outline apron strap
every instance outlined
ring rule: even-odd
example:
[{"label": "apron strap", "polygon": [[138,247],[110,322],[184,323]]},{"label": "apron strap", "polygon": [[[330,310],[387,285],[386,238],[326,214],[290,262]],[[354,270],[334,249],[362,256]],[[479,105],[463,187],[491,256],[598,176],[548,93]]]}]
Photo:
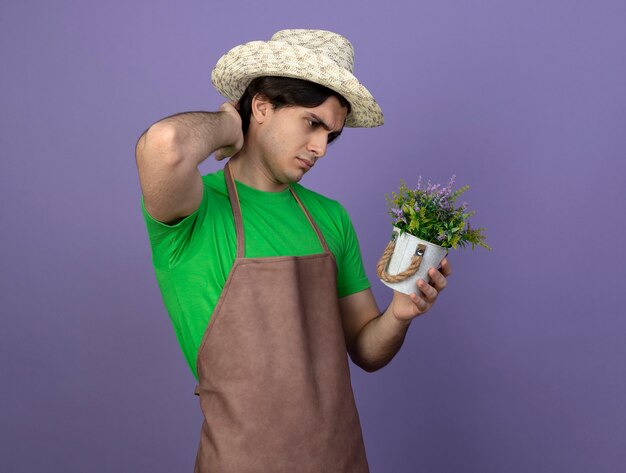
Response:
[{"label": "apron strap", "polygon": [[289,187],[292,194],[304,212],[306,216],[316,233],[324,250],[325,253],[331,253],[325,239],[322,233],[306,208],[302,203],[296,193],[293,189],[291,185]]},{"label": "apron strap", "polygon": [[[237,245],[237,258],[244,258],[244,254],[245,248],[244,243],[243,220],[237,191],[232,172],[228,161],[224,168],[224,173],[230,201],[235,221]],[[299,205],[316,233],[325,253],[330,253],[330,250],[322,233],[310,214],[290,184],[289,189]]]},{"label": "apron strap", "polygon": [[239,258],[243,258],[245,249],[244,242],[244,237],[242,216],[237,191],[232,173],[230,169],[229,161],[224,168],[225,178],[231,205],[233,212],[235,222],[237,246],[236,257]]}]

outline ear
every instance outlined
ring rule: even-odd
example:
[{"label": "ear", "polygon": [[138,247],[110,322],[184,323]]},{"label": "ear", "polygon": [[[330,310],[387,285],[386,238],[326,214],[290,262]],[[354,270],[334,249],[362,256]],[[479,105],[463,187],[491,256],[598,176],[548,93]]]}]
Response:
[{"label": "ear", "polygon": [[265,122],[273,107],[269,100],[263,94],[258,94],[253,97],[251,107],[252,117],[259,125]]}]

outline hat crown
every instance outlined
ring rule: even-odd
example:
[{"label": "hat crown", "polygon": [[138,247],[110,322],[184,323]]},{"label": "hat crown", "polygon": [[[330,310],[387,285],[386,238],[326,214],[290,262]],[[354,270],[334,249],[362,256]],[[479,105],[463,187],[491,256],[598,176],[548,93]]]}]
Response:
[{"label": "hat crown", "polygon": [[342,35],[324,30],[294,29],[285,29],[274,34],[269,41],[252,41],[236,46],[220,57],[211,74],[211,80],[219,93],[230,100],[239,101],[252,81],[259,77],[288,77],[307,81],[324,86],[338,93],[350,103],[351,109],[345,120],[345,127],[373,127],[382,125],[384,121],[381,109],[371,94],[353,74],[354,62],[354,50],[352,44]]},{"label": "hat crown", "polygon": [[277,41],[286,43],[295,46],[304,47],[327,57],[332,60],[340,67],[352,73],[354,66],[354,50],[352,45],[344,36],[330,31],[305,29],[287,29],[279,31],[273,35],[270,41]]}]

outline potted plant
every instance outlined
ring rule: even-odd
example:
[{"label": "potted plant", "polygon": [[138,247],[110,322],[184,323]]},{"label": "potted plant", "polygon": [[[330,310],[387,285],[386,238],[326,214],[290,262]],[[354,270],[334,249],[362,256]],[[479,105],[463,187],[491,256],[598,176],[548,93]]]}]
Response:
[{"label": "potted plant", "polygon": [[394,227],[391,239],[377,265],[377,275],[384,284],[399,292],[410,294],[417,291],[416,280],[421,279],[429,283],[428,268],[433,267],[438,268],[450,248],[456,249],[471,244],[473,250],[476,245],[492,250],[485,242],[484,228],[470,228],[469,219],[476,212],[467,210],[468,203],[464,202],[460,207],[455,205],[458,197],[469,189],[467,185],[455,191],[451,190],[456,177],[454,174],[446,187],[436,184],[431,184],[430,179],[426,188],[422,188],[420,175],[416,189],[410,189],[403,180],[398,192],[392,192],[392,197],[386,196]]}]

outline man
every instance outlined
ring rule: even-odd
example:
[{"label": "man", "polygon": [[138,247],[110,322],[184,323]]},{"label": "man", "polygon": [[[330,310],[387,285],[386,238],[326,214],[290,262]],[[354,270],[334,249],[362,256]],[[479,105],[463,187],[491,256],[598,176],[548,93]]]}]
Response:
[{"label": "man", "polygon": [[[381,315],[363,268],[357,239],[348,215],[340,204],[307,189],[297,182],[325,155],[328,144],[340,135],[344,126],[371,127],[383,124],[381,109],[364,86],[352,75],[353,51],[349,41],[336,33],[314,30],[286,30],[276,33],[269,42],[257,41],[235,47],[219,60],[212,74],[213,85],[231,101],[221,105],[219,113],[193,112],[174,115],[152,125],[137,141],[136,156],[143,196],[142,207],[152,247],[155,270],[163,298],[189,366],[199,382],[196,388],[204,418],[195,472],[368,472],[360,424],[352,391],[346,353],[362,369],[373,372],[387,364],[399,349],[412,319],[428,311],[445,285],[451,267],[445,258],[440,271],[430,268],[431,285],[420,281],[411,297],[395,292],[390,306]],[[230,157],[224,169],[201,177],[197,166],[213,152],[217,160]]]}]

